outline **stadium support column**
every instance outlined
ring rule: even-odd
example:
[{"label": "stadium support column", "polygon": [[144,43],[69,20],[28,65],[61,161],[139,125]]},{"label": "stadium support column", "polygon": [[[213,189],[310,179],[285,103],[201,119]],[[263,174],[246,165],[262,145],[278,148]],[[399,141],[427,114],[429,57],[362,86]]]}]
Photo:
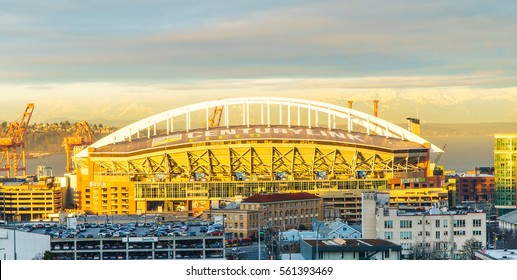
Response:
[{"label": "stadium support column", "polygon": [[91,153],[94,152],[95,149],[90,147],[89,149],[88,147],[88,161],[87,159],[88,166],[88,181],[87,183],[89,186],[89,182],[94,181],[94,172],[95,164],[91,159]]},{"label": "stadium support column", "polygon": [[431,148],[431,144],[428,142],[424,143],[423,142],[423,146],[427,149],[427,159],[425,163],[426,165],[426,176],[429,177],[433,176],[433,170],[431,167],[431,153],[430,155]]}]

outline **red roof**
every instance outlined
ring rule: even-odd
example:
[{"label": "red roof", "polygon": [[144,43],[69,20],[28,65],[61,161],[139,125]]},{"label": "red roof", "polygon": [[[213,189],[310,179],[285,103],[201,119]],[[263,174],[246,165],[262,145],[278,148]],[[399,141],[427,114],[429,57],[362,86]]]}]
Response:
[{"label": "red roof", "polygon": [[262,194],[254,195],[245,199],[243,199],[242,203],[267,203],[284,201],[307,200],[316,199],[320,199],[320,197],[309,193],[301,192],[299,193],[282,193],[266,194]]}]

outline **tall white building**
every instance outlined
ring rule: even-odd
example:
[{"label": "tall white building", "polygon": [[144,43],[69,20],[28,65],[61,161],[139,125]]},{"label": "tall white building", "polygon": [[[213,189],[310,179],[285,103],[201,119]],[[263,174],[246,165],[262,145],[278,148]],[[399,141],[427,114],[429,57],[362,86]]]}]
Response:
[{"label": "tall white building", "polygon": [[466,240],[473,238],[477,241],[473,244],[480,249],[486,246],[486,212],[442,211],[435,208],[418,212],[406,212],[393,208],[388,207],[385,203],[379,203],[376,193],[363,193],[363,238],[377,238],[387,240],[402,246],[402,254],[406,259],[416,252],[429,252],[442,253],[446,258],[461,259],[461,251]]},{"label": "tall white building", "polygon": [[27,232],[17,230],[7,229],[2,228],[0,231],[0,247],[4,249],[0,253],[2,260],[31,260],[34,258],[42,257],[45,251],[50,251],[50,236],[46,235]]}]

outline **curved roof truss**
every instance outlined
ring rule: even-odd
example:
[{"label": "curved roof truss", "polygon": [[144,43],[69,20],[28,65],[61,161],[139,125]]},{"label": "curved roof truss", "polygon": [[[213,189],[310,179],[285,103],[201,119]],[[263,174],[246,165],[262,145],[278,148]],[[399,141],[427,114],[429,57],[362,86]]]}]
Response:
[{"label": "curved roof truss", "polygon": [[[93,143],[90,147],[96,148],[115,143],[130,140],[135,138],[156,136],[157,130],[157,124],[166,125],[167,134],[174,133],[174,119],[180,117],[186,124],[180,129],[188,131],[201,126],[194,126],[190,115],[195,112],[204,111],[205,120],[204,127],[208,130],[210,114],[214,107],[223,107],[223,122],[220,126],[241,125],[249,126],[256,124],[272,126],[277,125],[299,126],[304,125],[309,127],[325,127],[329,129],[343,129],[352,132],[361,129],[367,133],[402,139],[422,144],[429,144],[433,153],[443,153],[443,150],[405,129],[390,122],[366,113],[345,107],[321,102],[290,98],[270,97],[249,97],[245,98],[237,98],[223,99],[193,104],[173,109],[154,115],[133,123]],[[256,120],[258,116],[254,116],[250,123],[250,110],[251,106],[260,106],[260,123]],[[76,155],[76,157],[88,157],[88,149],[85,149]],[[240,110],[229,110],[230,106],[242,106]]]}]

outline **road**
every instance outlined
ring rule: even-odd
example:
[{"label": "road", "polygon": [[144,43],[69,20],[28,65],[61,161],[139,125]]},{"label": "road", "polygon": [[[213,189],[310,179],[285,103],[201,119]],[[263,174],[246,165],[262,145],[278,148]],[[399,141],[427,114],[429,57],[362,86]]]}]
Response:
[{"label": "road", "polygon": [[[235,249],[239,251],[238,258],[240,260],[258,260],[258,245],[256,242],[255,244],[247,246],[243,246],[228,248],[226,250],[227,254],[233,253],[232,252],[232,250]],[[267,260],[268,258],[267,253],[264,252],[264,244],[261,243],[262,250],[261,255],[261,260]]]}]

